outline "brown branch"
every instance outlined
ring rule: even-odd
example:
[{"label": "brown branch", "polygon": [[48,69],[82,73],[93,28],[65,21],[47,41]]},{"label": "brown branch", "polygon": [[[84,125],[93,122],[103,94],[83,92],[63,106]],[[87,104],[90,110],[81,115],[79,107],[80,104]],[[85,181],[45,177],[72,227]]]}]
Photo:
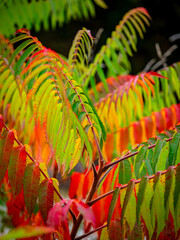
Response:
[{"label": "brown branch", "polygon": [[[91,206],[97,202],[98,201],[114,193],[114,189],[96,198],[91,201],[87,202],[88,205]],[[169,169],[165,170],[159,173],[161,173],[161,175],[167,174],[166,173],[168,170]],[[154,175],[148,176],[149,180],[153,179],[155,177],[155,173]],[[127,188],[128,184],[125,184],[121,186],[121,189]],[[141,178],[137,180],[135,180],[135,184],[140,183],[140,182],[142,178]],[[175,169],[176,169],[177,166],[171,166]]]},{"label": "brown branch", "polygon": [[[137,151],[128,155],[123,156],[125,157],[120,158],[117,160],[108,164],[103,167],[103,172],[107,171],[110,167],[114,166],[120,162],[125,160],[133,156],[137,155],[139,151]],[[154,148],[156,145],[157,144],[154,144],[150,146],[149,145],[148,149]],[[173,137],[169,137],[171,138],[166,139],[166,142],[170,141],[174,138]]]},{"label": "brown branch", "polygon": [[108,226],[107,225],[106,223],[105,225],[103,225],[93,230],[88,233],[82,235],[76,238],[75,239],[75,240],[79,240],[84,238],[102,229]]},{"label": "brown branch", "polygon": [[[85,202],[86,204],[91,201],[94,194],[96,190],[98,182],[102,174],[102,169],[103,169],[101,165],[99,165],[98,173],[94,171],[94,178],[93,183],[90,190]],[[83,218],[82,214],[79,214],[78,218],[77,216],[77,221],[75,222],[74,223],[71,233],[71,239],[75,239],[76,234],[83,219]]]}]

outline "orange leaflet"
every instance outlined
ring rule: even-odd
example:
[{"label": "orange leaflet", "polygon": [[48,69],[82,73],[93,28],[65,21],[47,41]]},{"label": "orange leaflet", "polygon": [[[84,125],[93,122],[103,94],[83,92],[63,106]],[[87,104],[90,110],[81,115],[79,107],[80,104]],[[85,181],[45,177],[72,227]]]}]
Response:
[{"label": "orange leaflet", "polygon": [[171,108],[165,108],[161,110],[164,111],[166,123],[166,129],[168,129],[174,126],[174,125],[173,121],[174,122],[173,118],[174,120],[173,112]]},{"label": "orange leaflet", "polygon": [[108,135],[107,133],[106,143],[105,141],[104,147],[104,151],[107,163],[108,161],[109,163],[112,159],[114,147],[114,135],[113,133],[109,133]]},{"label": "orange leaflet", "polygon": [[145,129],[146,139],[148,139],[154,136],[155,134],[155,129],[156,131],[155,126],[155,122],[154,122],[152,117],[145,117],[143,120]]},{"label": "orange leaflet", "polygon": [[74,173],[73,174],[71,178],[71,182],[69,190],[69,196],[70,198],[74,198],[78,197],[76,198],[81,199],[83,195],[83,187],[84,179],[84,175],[85,174],[76,172]]},{"label": "orange leaflet", "polygon": [[159,133],[165,130],[165,120],[163,116],[161,111],[159,112],[154,112],[152,115],[156,116],[155,117],[156,124],[156,128]]},{"label": "orange leaflet", "polygon": [[132,122],[133,131],[134,143],[137,144],[142,142],[142,127],[141,122],[134,122],[133,124]]}]

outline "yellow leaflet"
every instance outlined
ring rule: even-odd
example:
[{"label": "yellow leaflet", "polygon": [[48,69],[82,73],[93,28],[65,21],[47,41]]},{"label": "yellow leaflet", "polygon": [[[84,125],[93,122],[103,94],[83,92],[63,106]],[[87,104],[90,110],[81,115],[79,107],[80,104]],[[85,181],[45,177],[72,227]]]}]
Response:
[{"label": "yellow leaflet", "polygon": [[30,73],[25,79],[23,83],[22,88],[24,88],[29,82],[32,78],[37,77],[40,72],[44,70],[49,68],[49,65],[48,64],[44,64],[40,66],[37,67],[39,68],[37,68]]},{"label": "yellow leaflet", "polygon": [[[44,164],[46,163],[40,162],[39,164],[39,168],[45,173],[48,178],[49,178],[49,176],[46,165]],[[45,178],[45,177],[40,171],[40,184]]]},{"label": "yellow leaflet", "polygon": [[[55,189],[56,189],[59,194],[60,192],[59,187],[59,183],[57,179],[55,178],[51,178],[52,182],[53,180],[53,185]],[[55,190],[54,192],[54,202],[56,203],[60,201],[61,200],[57,193],[56,192]]]},{"label": "yellow leaflet", "polygon": [[[32,157],[32,151],[31,147],[27,144],[23,145],[25,146],[25,149],[28,154]],[[27,155],[26,161],[26,165],[30,163],[32,163],[32,161]]]},{"label": "yellow leaflet", "polygon": [[79,160],[82,152],[82,147],[81,138],[77,138],[79,139],[76,139],[75,143],[75,147],[72,158],[70,165],[70,169],[73,169],[75,167]]}]

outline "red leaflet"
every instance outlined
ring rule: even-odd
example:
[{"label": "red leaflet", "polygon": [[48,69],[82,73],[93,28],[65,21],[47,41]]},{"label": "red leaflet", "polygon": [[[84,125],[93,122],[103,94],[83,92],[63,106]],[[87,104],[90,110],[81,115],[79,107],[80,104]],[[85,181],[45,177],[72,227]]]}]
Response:
[{"label": "red leaflet", "polygon": [[54,190],[53,183],[51,179],[44,179],[41,183],[39,187],[39,206],[42,217],[44,221],[45,222],[46,222],[48,215],[49,210],[53,207],[53,202]]},{"label": "red leaflet", "polygon": [[126,150],[129,142],[129,129],[127,128],[122,128],[118,134],[119,134],[120,142],[119,140],[120,144],[119,146],[120,150],[120,154],[121,153],[125,150]]},{"label": "red leaflet", "polygon": [[173,108],[175,110],[176,118],[176,123],[180,122],[180,102],[179,104],[173,105],[170,107]]},{"label": "red leaflet", "polygon": [[77,206],[78,211],[84,216],[84,220],[85,219],[87,224],[90,223],[92,223],[93,226],[95,226],[95,222],[96,220],[94,214],[92,210],[88,205],[81,201],[79,201],[75,199],[73,199],[73,203]]},{"label": "red leaflet", "polygon": [[85,177],[83,183],[84,181],[83,188],[83,199],[85,199],[87,194],[89,191],[92,184],[93,178],[93,171],[92,170],[88,172],[85,174]]},{"label": "red leaflet", "polygon": [[107,133],[107,136],[104,148],[105,152],[106,159],[109,163],[112,159],[112,156],[114,148],[114,135],[113,133],[109,133],[108,135]]},{"label": "red leaflet", "polygon": [[180,102],[179,104],[173,105],[173,107],[175,110],[177,121],[178,122],[180,122]]},{"label": "red leaflet", "polygon": [[174,126],[173,121],[174,118],[173,113],[171,108],[165,108],[163,109],[165,113],[166,127],[166,129],[168,129],[173,126]]},{"label": "red leaflet", "polygon": [[82,198],[83,188],[84,178],[84,174],[78,173],[75,172],[71,177],[71,182],[69,190],[69,197],[71,198],[75,198],[76,196],[79,200],[80,199]]},{"label": "red leaflet", "polygon": [[120,220],[114,220],[110,222],[109,230],[108,232],[109,236],[109,240],[117,240],[124,239],[123,235],[123,231],[122,226]]},{"label": "red leaflet", "polygon": [[141,143],[142,139],[142,129],[141,122],[134,122],[133,124],[132,122],[133,131],[134,135],[133,133],[134,141],[137,145],[138,144]]},{"label": "red leaflet", "polygon": [[156,77],[168,79],[168,78],[161,75],[156,72],[150,71],[147,73],[153,76],[157,76]]},{"label": "red leaflet", "polygon": [[38,192],[40,176],[39,166],[32,162],[27,165],[26,168],[24,176],[24,181],[23,185],[24,193],[24,198],[26,207],[30,215],[31,215],[34,209],[36,202],[38,194]]},{"label": "red leaflet", "polygon": [[22,29],[18,29],[15,33],[16,34],[20,33],[24,33],[30,35],[30,30],[25,28],[20,28]]},{"label": "red leaflet", "polygon": [[84,220],[85,219],[87,224],[90,223],[92,223],[94,227],[95,225],[95,217],[91,208],[86,204],[81,201],[76,200],[74,199],[70,200],[66,200],[64,199],[54,205],[54,206],[49,212],[48,217],[47,224],[53,227],[62,234],[63,234],[64,239],[70,239],[69,232],[67,217],[67,214],[72,203],[76,208],[77,206],[77,210],[84,216]]},{"label": "red leaflet", "polygon": [[145,127],[146,139],[148,139],[154,136],[155,134],[155,127],[152,117],[144,117],[143,121],[144,120]]},{"label": "red leaflet", "polygon": [[20,225],[24,225],[28,224],[29,220],[28,218],[28,214],[26,210],[25,209],[24,201],[23,188],[22,191],[17,196],[12,199],[12,198],[6,203],[7,207],[7,214],[11,216],[12,224],[16,227]]},{"label": "red leaflet", "polygon": [[55,204],[53,208],[49,211],[47,223],[50,226],[54,227],[60,234],[63,238],[64,239],[70,240],[69,227],[68,228],[67,214],[70,206],[72,202],[72,200],[67,201],[63,200],[62,201]]},{"label": "red leaflet", "polygon": [[163,116],[161,111],[159,112],[154,112],[153,114],[155,115],[156,127],[156,128],[159,133],[165,130],[165,120]]},{"label": "red leaflet", "polygon": [[3,156],[0,159],[0,182],[1,182],[5,175],[7,168],[8,168],[9,160],[12,150],[14,142],[14,135],[13,131],[9,131],[5,129],[2,133],[1,137],[0,138],[0,156]]},{"label": "red leaflet", "polygon": [[13,195],[16,196],[20,193],[23,185],[24,171],[25,173],[26,163],[26,154],[25,147],[23,146],[13,147],[12,153],[10,159],[8,170],[9,181],[12,189]]}]

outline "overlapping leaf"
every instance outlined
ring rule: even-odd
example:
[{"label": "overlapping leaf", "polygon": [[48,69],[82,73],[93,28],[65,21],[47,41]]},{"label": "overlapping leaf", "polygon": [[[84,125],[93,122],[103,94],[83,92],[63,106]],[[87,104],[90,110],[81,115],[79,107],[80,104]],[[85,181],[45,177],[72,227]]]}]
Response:
[{"label": "overlapping leaf", "polygon": [[[36,31],[40,30],[42,26],[46,30],[50,28],[50,25],[54,29],[58,23],[61,27],[65,23],[69,22],[72,19],[80,19],[84,18],[87,19],[91,16],[95,16],[95,8],[94,4],[92,0],[82,1],[84,0],[76,1],[70,0],[67,5],[67,1],[63,0],[59,0],[43,1],[44,0],[30,2],[26,0],[23,0],[20,4],[20,2],[7,1],[3,1],[0,6],[1,16],[1,20],[2,20],[0,25],[1,33],[7,36],[14,33],[18,28],[26,27],[26,28],[30,29],[34,26]],[[102,0],[94,2],[102,7],[106,6]],[[6,26],[8,22],[8,27]]]},{"label": "overlapping leaf", "polygon": [[86,70],[86,66],[87,67],[90,60],[92,43],[93,42],[93,38],[90,31],[84,28],[83,29],[78,31],[73,41],[73,43],[69,52],[68,62],[71,67],[71,71],[75,70],[76,71],[74,73],[77,80]]},{"label": "overlapping leaf", "polygon": [[[19,121],[22,126],[28,126],[28,129],[24,129],[27,133],[27,138],[31,136],[33,130],[40,122],[46,130],[49,142],[52,148],[53,154],[59,166],[63,165],[63,170],[71,169],[76,165],[86,148],[85,159],[89,158],[89,165],[92,159],[92,147],[89,141],[89,135],[92,135],[96,139],[97,148],[100,149],[99,145],[105,138],[105,131],[93,105],[84,93],[82,89],[67,71],[68,67],[66,63],[58,54],[51,50],[46,48],[35,38],[30,36],[28,30],[19,30],[20,35],[11,40],[12,44],[21,42],[14,52],[10,60],[12,66],[14,71],[10,71],[7,65],[7,70],[3,76],[1,81],[5,83],[1,92],[1,99],[5,98],[4,101],[4,109],[11,100],[11,114],[14,119],[19,112]],[[19,86],[19,81],[22,82]],[[6,81],[7,78],[11,80]],[[8,90],[8,84],[10,85]],[[19,56],[22,51],[23,53]]]},{"label": "overlapping leaf", "polygon": [[[85,82],[85,87],[87,87],[91,79],[95,84],[94,78],[96,71],[103,83],[105,69],[101,70],[103,65],[105,64],[110,76],[115,76],[119,74],[124,74],[128,72],[130,68],[128,59],[127,58],[128,55],[132,55],[133,50],[136,50],[137,36],[137,32],[142,39],[145,29],[145,24],[149,25],[149,21],[150,17],[147,11],[143,8],[137,8],[128,12],[120,22],[112,33],[111,37],[107,40],[106,45],[102,46],[99,52],[96,56],[93,63],[90,66],[88,70],[82,77],[81,82]],[[91,83],[93,86],[92,82]]]}]

